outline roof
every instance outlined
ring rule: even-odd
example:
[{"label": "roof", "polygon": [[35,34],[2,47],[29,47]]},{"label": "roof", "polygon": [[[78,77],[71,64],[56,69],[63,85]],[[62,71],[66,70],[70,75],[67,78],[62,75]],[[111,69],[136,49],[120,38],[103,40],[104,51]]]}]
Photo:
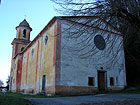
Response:
[{"label": "roof", "polygon": [[27,19],[24,19],[19,25],[19,26],[23,26],[30,27],[29,23],[25,20]]}]

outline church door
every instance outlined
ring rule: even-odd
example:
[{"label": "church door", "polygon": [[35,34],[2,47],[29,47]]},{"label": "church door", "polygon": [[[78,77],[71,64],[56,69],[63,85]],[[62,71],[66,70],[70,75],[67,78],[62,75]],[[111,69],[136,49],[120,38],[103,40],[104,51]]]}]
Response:
[{"label": "church door", "polygon": [[107,85],[106,80],[106,72],[104,71],[98,71],[98,90],[101,91],[105,91],[106,87],[106,83]]},{"label": "church door", "polygon": [[45,92],[45,88],[46,80],[46,75],[43,75],[42,80],[42,92]]}]

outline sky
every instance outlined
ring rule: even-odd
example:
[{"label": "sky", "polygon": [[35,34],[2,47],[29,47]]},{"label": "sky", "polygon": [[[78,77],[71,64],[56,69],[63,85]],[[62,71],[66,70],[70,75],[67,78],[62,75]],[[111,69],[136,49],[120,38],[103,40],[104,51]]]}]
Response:
[{"label": "sky", "polygon": [[32,29],[31,36],[30,40],[32,41],[35,37],[35,36],[39,34],[39,33],[47,24],[54,16],[56,16],[60,15],[55,10],[55,4],[49,0],[1,0],[0,11],[0,37],[1,35],[0,42],[0,80],[2,80],[6,86],[6,80],[10,74],[11,62],[12,51],[12,47],[11,43],[16,36],[16,31],[15,27],[19,25],[19,23],[26,19]]}]

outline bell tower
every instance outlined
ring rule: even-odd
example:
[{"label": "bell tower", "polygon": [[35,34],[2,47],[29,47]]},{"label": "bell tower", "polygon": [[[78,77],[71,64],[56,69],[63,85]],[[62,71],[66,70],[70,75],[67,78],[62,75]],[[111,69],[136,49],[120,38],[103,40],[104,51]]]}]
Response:
[{"label": "bell tower", "polygon": [[[12,56],[11,65],[10,80],[10,88],[8,89],[12,90],[13,89],[12,84],[13,84],[15,80],[14,71],[18,72],[16,74],[16,86],[17,92],[20,86],[21,80],[21,69],[22,69],[20,65],[18,65],[22,63],[21,62],[22,57],[20,56],[19,55],[17,59],[19,60],[16,62],[15,61],[15,57],[17,54],[22,52],[27,45],[31,42],[30,39],[30,33],[32,30],[32,29],[29,24],[26,20],[25,18],[16,28],[17,31],[16,38],[14,38],[11,44],[13,45],[12,48]],[[16,68],[17,66],[17,70]]]},{"label": "bell tower", "polygon": [[13,47],[12,56],[13,57],[20,52],[22,52],[26,46],[30,43],[30,33],[32,30],[32,29],[29,24],[26,20],[25,18],[19,25],[19,26],[16,27],[17,32],[16,37],[15,39],[14,37],[14,40],[12,42]]}]

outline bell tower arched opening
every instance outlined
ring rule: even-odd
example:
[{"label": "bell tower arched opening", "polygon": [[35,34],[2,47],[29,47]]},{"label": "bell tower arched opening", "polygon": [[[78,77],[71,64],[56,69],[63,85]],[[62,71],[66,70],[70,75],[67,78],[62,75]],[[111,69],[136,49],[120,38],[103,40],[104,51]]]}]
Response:
[{"label": "bell tower arched opening", "polygon": [[24,29],[23,32],[23,37],[26,38],[26,29]]}]

